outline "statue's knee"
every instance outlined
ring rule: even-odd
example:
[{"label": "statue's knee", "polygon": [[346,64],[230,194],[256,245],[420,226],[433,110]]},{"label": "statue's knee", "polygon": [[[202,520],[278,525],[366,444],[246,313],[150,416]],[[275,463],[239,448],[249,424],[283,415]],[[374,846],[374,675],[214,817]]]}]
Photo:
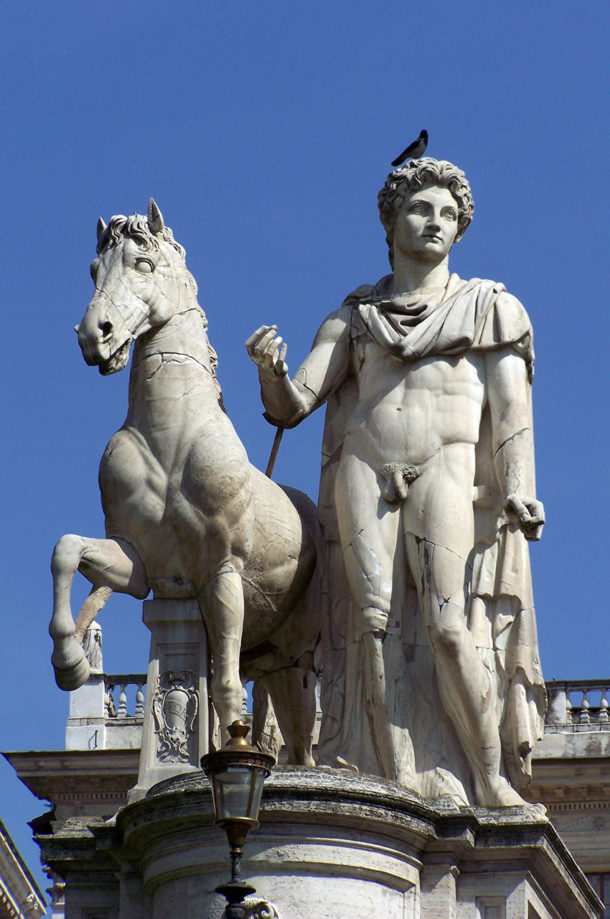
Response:
[{"label": "statue's knee", "polygon": [[82,537],[74,534],[66,534],[60,538],[55,547],[52,555],[51,568],[53,575],[55,576],[71,568],[76,568],[80,559],[81,549]]},{"label": "statue's knee", "polygon": [[428,625],[427,631],[432,650],[436,653],[454,658],[459,655],[463,647],[465,623],[463,624],[452,623],[450,624],[438,620]]},{"label": "statue's knee", "polygon": [[233,705],[238,704],[241,706],[243,694],[242,685],[240,680],[234,678],[230,675],[219,673],[214,673],[211,682],[211,691],[215,702],[226,705]]}]

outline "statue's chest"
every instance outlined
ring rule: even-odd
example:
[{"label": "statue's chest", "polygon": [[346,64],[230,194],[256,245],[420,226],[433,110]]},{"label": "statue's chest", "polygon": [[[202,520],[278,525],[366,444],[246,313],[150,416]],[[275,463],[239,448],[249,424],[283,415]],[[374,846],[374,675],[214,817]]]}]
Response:
[{"label": "statue's chest", "polygon": [[485,392],[485,366],[484,357],[481,353],[470,351],[462,355],[433,354],[418,360],[405,360],[395,357],[366,334],[353,339],[352,352],[352,368],[359,387],[360,399],[383,398],[393,393],[393,398],[408,401],[421,399],[423,393],[429,398],[465,398],[482,406]]}]

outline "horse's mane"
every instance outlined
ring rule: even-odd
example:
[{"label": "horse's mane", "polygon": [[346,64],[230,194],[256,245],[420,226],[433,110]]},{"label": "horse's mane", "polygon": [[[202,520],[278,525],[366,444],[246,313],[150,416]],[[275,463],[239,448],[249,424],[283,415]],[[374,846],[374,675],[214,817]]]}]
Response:
[{"label": "horse's mane", "polygon": [[185,250],[174,238],[171,229],[164,225],[159,234],[153,234],[149,228],[147,215],[134,214],[128,217],[119,214],[111,217],[109,224],[104,230],[98,242],[97,251],[98,255],[111,246],[120,244],[124,238],[131,238],[146,251],[159,251],[159,237],[173,247],[179,254],[182,260],[185,261]]},{"label": "horse's mane", "polygon": [[[196,280],[186,267],[185,258],[185,250],[174,238],[172,230],[164,224],[159,234],[153,234],[150,229],[147,216],[139,214],[134,214],[128,217],[121,215],[113,215],[98,240],[97,253],[99,255],[110,247],[119,245],[126,238],[132,239],[145,251],[159,251],[160,247],[159,238],[170,245],[180,256],[195,296],[198,291]],[[198,304],[202,314],[203,323],[210,359],[210,364],[220,406],[225,411],[223,402],[222,391],[217,376],[218,357],[207,336],[208,321],[203,308]]]}]

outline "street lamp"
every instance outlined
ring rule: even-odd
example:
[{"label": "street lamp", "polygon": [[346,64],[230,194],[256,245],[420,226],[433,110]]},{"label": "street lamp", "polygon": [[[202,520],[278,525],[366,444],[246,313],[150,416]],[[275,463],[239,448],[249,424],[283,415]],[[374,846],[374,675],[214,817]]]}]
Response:
[{"label": "street lamp", "polygon": [[258,815],[264,782],[275,763],[275,758],[252,747],[245,739],[250,727],[238,719],[228,727],[230,738],[223,748],[202,757],[201,765],[211,783],[217,824],[225,830],[231,850],[231,881],[216,888],[216,892],[223,894],[228,902],[226,914],[229,919],[240,919],[243,915],[243,898],[256,892],[255,888],[241,879],[241,858],[246,837],[250,829],[258,826]]}]

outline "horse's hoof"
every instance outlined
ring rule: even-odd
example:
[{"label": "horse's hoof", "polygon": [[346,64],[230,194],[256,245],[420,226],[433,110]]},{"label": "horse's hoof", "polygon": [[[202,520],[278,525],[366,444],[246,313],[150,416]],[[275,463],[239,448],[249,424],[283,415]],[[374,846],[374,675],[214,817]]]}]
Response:
[{"label": "horse's hoof", "polygon": [[85,655],[75,663],[67,667],[58,667],[54,666],[54,670],[56,683],[60,689],[67,691],[75,690],[81,686],[88,680],[90,673],[90,665]]}]

